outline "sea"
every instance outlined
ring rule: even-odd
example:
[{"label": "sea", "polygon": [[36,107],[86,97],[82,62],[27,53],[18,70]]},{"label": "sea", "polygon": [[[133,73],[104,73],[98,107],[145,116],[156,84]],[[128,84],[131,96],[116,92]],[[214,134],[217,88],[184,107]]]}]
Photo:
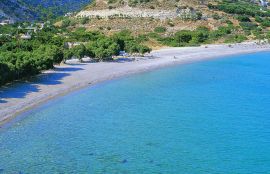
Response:
[{"label": "sea", "polygon": [[233,56],[179,65],[172,66],[108,81],[91,86],[58,98],[20,115],[19,119],[0,129],[0,174],[265,174],[270,173],[270,52],[265,52]]}]

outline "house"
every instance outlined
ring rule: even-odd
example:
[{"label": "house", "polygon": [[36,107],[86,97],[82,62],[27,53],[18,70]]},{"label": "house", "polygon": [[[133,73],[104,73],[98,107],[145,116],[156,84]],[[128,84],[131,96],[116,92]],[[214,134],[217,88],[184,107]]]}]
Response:
[{"label": "house", "polygon": [[263,7],[267,7],[268,5],[269,4],[267,0],[260,0],[261,6]]},{"label": "house", "polygon": [[42,30],[44,28],[45,24],[44,23],[40,23],[40,30]]},{"label": "house", "polygon": [[0,21],[0,25],[5,26],[3,25],[8,25],[6,22],[2,21],[1,23]]},{"label": "house", "polygon": [[71,48],[76,47],[74,46],[78,46],[82,44],[81,42],[68,42],[64,43],[64,45],[65,47],[70,49]]},{"label": "house", "polygon": [[70,17],[74,14],[70,12],[67,13],[63,16],[68,17]]},{"label": "house", "polygon": [[24,28],[29,31],[34,31],[36,33],[38,28],[36,27],[31,26]]},{"label": "house", "polygon": [[21,35],[21,39],[28,40],[32,38],[32,36],[28,33]]},{"label": "house", "polygon": [[4,20],[0,22],[0,25],[5,25],[14,24],[16,22],[14,20],[10,19],[6,20]]}]

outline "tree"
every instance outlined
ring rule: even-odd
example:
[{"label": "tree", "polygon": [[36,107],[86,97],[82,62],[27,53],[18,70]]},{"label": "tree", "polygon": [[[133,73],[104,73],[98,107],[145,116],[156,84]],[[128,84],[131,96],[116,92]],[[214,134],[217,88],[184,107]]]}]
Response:
[{"label": "tree", "polygon": [[157,27],[153,30],[157,33],[162,33],[166,32],[167,29],[164,27]]},{"label": "tree", "polygon": [[7,64],[8,63],[0,62],[0,85],[2,85],[11,80],[13,80],[9,77],[10,75],[10,70]]},{"label": "tree", "polygon": [[120,50],[120,46],[112,39],[110,38],[101,38],[96,41],[92,42],[87,45],[87,53],[92,55],[100,60],[105,60],[112,59],[110,58],[114,55],[118,55]]},{"label": "tree", "polygon": [[63,54],[64,52],[63,60],[65,64],[66,62],[66,61],[72,58],[73,54],[71,50],[67,49],[68,50],[64,50]]},{"label": "tree", "polygon": [[82,61],[82,59],[87,53],[86,47],[82,44],[79,45],[72,48],[71,49],[72,54],[76,57],[81,61]]},{"label": "tree", "polygon": [[192,36],[191,31],[183,30],[178,32],[175,34],[175,39],[178,44],[181,45],[188,43],[192,40]]}]

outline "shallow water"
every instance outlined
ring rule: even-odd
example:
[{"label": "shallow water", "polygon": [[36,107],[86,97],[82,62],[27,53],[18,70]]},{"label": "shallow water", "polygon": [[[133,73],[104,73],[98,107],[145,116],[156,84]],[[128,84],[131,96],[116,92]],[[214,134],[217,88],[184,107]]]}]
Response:
[{"label": "shallow water", "polygon": [[62,97],[24,114],[25,118],[0,131],[0,174],[12,174],[16,173],[31,174],[73,173],[114,174],[202,174],[206,173],[227,174],[255,174],[270,173],[270,53],[259,53],[255,54],[244,55],[171,67],[107,82]]}]

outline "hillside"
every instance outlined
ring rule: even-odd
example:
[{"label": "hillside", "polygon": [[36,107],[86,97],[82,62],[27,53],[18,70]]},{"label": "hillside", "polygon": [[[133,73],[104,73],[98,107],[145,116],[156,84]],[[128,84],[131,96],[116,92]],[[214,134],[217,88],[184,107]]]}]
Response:
[{"label": "hillside", "polygon": [[223,20],[216,20],[211,17],[215,13],[207,7],[208,3],[216,3],[212,0],[149,0],[145,1],[127,0],[96,0],[77,14],[77,15],[70,19],[75,21],[75,24],[81,18],[90,18],[90,20],[82,25],[81,23],[72,26],[73,28],[84,27],[88,30],[101,30],[106,33],[111,33],[120,31],[126,29],[133,31],[134,33],[141,34],[152,32],[158,27],[162,27],[166,28],[166,32],[163,34],[170,35],[180,30],[194,30],[200,26],[205,26],[212,30],[214,30],[221,26],[227,25],[224,21],[228,19],[234,21],[232,17],[228,16],[224,13],[218,12],[225,17]]},{"label": "hillside", "polygon": [[0,3],[0,19],[3,18],[11,18],[15,20],[22,21],[30,21],[43,18],[50,17],[54,17],[62,15],[68,12],[76,11],[79,10],[86,5],[90,3],[90,0],[41,0],[43,1],[37,0],[1,0]]},{"label": "hillside", "polygon": [[38,15],[27,6],[21,2],[17,0],[1,0],[0,3],[0,19],[11,18],[15,20],[19,20],[26,19],[24,20],[31,19],[35,19],[37,16]]},{"label": "hillside", "polygon": [[[226,27],[230,26],[233,31],[237,34],[243,34],[249,38],[253,38],[263,33],[267,32],[270,25],[270,11],[267,7],[263,7],[259,0],[249,1],[251,0],[239,0],[235,1],[225,0],[143,0],[95,0],[88,6],[71,18],[69,20],[73,21],[70,29],[75,29],[82,26],[88,30],[102,30],[102,32],[110,34],[116,32],[126,29],[130,30],[136,34],[142,34],[154,32],[159,29],[162,28],[158,33],[164,36],[170,36],[181,30],[194,30],[197,28],[202,26],[207,28],[212,31],[218,30],[221,27]],[[85,22],[80,22],[83,18]]]},{"label": "hillside", "polygon": [[86,10],[101,9],[115,8],[123,6],[137,7],[142,8],[168,10],[172,10],[176,7],[180,5],[184,6],[186,5],[190,5],[194,6],[199,5],[203,5],[213,0],[138,0],[94,0],[86,9]]}]

